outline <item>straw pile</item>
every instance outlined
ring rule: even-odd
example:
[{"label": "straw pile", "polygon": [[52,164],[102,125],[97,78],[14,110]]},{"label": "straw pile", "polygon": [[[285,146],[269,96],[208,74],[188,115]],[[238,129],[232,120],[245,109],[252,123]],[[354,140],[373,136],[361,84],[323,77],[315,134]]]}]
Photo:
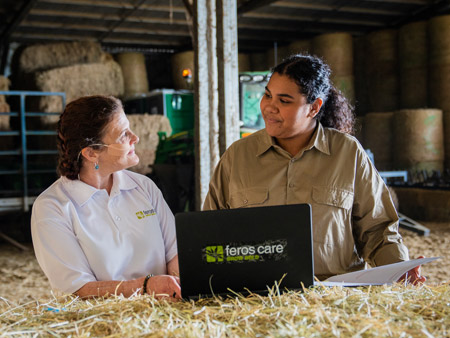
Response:
[{"label": "straw pile", "polygon": [[49,293],[47,281],[38,267],[32,251],[22,252],[12,246],[0,245],[0,336],[50,336],[99,337],[150,336],[161,337],[184,336],[192,337],[203,336],[217,337],[296,336],[380,336],[411,337],[418,336],[449,337],[450,319],[450,256],[447,249],[450,243],[450,223],[424,223],[431,231],[431,236],[423,238],[403,229],[402,234],[413,258],[422,253],[427,257],[442,256],[441,260],[426,264],[421,270],[430,280],[425,286],[417,287],[399,285],[358,288],[331,288],[319,287],[299,292],[278,293],[276,287],[268,297],[253,296],[246,298],[236,296],[229,299],[205,299],[195,302],[167,303],[163,301],[157,302],[148,296],[137,296],[126,299],[119,297],[83,301],[72,297],[55,298]]},{"label": "straw pile", "polygon": [[139,114],[129,114],[127,117],[130,123],[130,128],[135,134],[139,136],[139,141],[135,146],[135,151],[139,158],[140,159],[139,164],[129,169],[145,175],[151,173],[150,165],[154,164],[156,151],[159,141],[158,131],[165,131],[169,136],[172,132],[170,122],[166,116],[161,115]]},{"label": "straw pile", "polygon": [[195,302],[168,303],[163,301],[159,302],[148,296],[138,296],[127,299],[120,297],[83,301],[70,297],[55,299],[45,302],[35,302],[18,307],[4,306],[4,312],[0,316],[2,324],[0,331],[2,335],[44,336],[109,337],[131,337],[148,335],[159,337],[183,336],[192,337],[217,337],[302,336],[306,337],[317,336],[416,336],[441,337],[448,336],[450,324],[450,309],[448,302],[450,295],[450,285],[446,284],[438,287],[405,287],[401,285],[366,288],[333,288],[319,287],[301,292],[290,292],[281,294],[274,288],[270,295],[266,297],[255,295],[245,298],[240,296],[228,299],[206,299]]}]

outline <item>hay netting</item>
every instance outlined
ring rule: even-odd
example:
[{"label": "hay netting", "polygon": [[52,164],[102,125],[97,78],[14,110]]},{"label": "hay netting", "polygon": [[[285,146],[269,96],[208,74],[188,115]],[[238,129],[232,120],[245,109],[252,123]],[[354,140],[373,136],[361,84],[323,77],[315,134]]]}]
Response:
[{"label": "hay netting", "polygon": [[103,56],[103,52],[99,43],[86,41],[84,42],[67,42],[61,43],[32,45],[23,49],[20,55],[19,62],[19,67],[22,72],[32,72],[64,67],[76,64],[95,63],[101,62]]},{"label": "hay netting", "polygon": [[423,286],[419,287],[397,285],[391,286],[383,286],[360,288],[334,288],[318,287],[299,292],[289,292],[282,294],[274,287],[269,295],[265,297],[254,295],[244,297],[237,295],[232,298],[224,299],[214,298],[188,302],[170,303],[163,301],[158,302],[148,296],[135,296],[128,299],[120,297],[113,297],[109,299],[95,299],[84,301],[71,297],[55,299],[45,302],[38,301],[16,307],[3,303],[3,312],[0,316],[1,323],[0,332],[2,336],[21,336],[129,337],[144,336],[167,337],[248,337],[273,336],[277,337],[294,336],[313,337],[346,336],[384,336],[407,337],[421,336],[434,337],[444,337],[450,335],[450,308],[448,304],[450,297],[450,285],[446,284],[434,287]]},{"label": "hay netting", "polygon": [[[42,91],[57,92],[66,92],[66,103],[67,103],[79,97],[89,95],[106,95],[121,96],[124,92],[124,85],[122,73],[120,65],[114,61],[110,61],[105,62],[88,64],[76,65],[54,69],[42,72],[36,74],[35,80],[37,88]],[[62,109],[62,102],[60,97],[54,96],[49,96],[40,98],[39,110],[43,112],[60,112]],[[47,117],[41,117],[41,122],[45,125],[49,125],[49,128],[54,128],[59,116],[49,116]]]},{"label": "hay netting", "polygon": [[161,115],[139,114],[129,114],[127,117],[130,123],[130,129],[139,137],[139,141],[135,146],[135,151],[140,160],[138,165],[135,166],[129,169],[142,174],[147,174],[151,173],[150,165],[154,164],[156,151],[159,141],[158,131],[166,132],[169,137],[172,132],[170,122],[166,116]]}]

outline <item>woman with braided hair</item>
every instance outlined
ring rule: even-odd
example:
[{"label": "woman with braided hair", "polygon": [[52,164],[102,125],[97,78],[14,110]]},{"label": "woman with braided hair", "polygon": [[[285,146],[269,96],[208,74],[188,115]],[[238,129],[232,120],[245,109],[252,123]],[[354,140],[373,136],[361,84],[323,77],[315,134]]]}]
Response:
[{"label": "woman with braided hair", "polygon": [[[352,108],[344,97],[330,82],[330,69],[321,59],[314,56],[298,54],[290,56],[274,68],[260,103],[260,107],[266,128],[233,143],[223,155],[214,172],[203,208],[207,210],[305,203],[311,204],[313,229],[314,270],[319,279],[362,269],[369,263],[373,267],[408,260],[408,252],[398,231],[398,217],[387,188],[362,147],[351,134],[354,121]],[[414,283],[424,281],[417,268],[409,272],[410,281]]]},{"label": "woman with braided hair", "polygon": [[32,238],[37,260],[48,278],[53,289],[66,293],[73,293],[81,297],[106,296],[114,294],[122,294],[127,297],[134,294],[145,293],[153,294],[159,298],[181,298],[181,293],[178,276],[178,261],[174,217],[156,185],[145,176],[126,170],[140,161],[133,148],[139,139],[131,130],[120,100],[106,96],[86,96],[69,103],[60,117],[58,125],[58,145],[59,155],[58,170],[61,177],[38,197],[33,206],[31,222]]}]

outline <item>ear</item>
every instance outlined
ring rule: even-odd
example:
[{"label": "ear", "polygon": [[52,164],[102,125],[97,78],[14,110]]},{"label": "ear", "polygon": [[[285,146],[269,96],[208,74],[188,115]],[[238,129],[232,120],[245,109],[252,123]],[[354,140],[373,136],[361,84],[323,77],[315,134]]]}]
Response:
[{"label": "ear", "polygon": [[98,162],[98,156],[99,158],[98,152],[94,151],[91,147],[86,147],[81,150],[81,155],[87,160],[93,163]]},{"label": "ear", "polygon": [[308,117],[313,118],[317,115],[320,110],[323,103],[323,100],[319,97],[311,104],[310,113],[309,111]]}]

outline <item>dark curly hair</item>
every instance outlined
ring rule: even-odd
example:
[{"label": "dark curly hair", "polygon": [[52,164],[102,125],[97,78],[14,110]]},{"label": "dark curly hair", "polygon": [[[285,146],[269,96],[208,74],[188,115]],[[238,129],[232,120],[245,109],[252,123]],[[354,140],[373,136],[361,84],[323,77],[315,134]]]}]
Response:
[{"label": "dark curly hair", "polygon": [[272,73],[277,73],[281,75],[285,75],[296,82],[300,89],[300,93],[306,96],[308,105],[312,103],[320,96],[324,102],[319,112],[315,118],[325,127],[335,128],[340,131],[351,134],[353,133],[354,121],[353,107],[351,105],[341,92],[334,87],[330,79],[331,70],[327,64],[322,61],[319,57],[303,54],[294,54],[285,59],[279,64],[273,68]]},{"label": "dark curly hair", "polygon": [[[94,96],[87,96],[79,98],[67,104],[64,111],[61,115],[57,127],[57,143],[59,155],[58,162],[58,169],[59,174],[73,180],[77,179],[82,165],[82,157],[80,153],[83,148],[93,144],[101,144],[107,126],[119,109],[123,109],[121,101],[115,97],[96,95]],[[94,146],[92,147],[98,149],[99,147]]]}]

